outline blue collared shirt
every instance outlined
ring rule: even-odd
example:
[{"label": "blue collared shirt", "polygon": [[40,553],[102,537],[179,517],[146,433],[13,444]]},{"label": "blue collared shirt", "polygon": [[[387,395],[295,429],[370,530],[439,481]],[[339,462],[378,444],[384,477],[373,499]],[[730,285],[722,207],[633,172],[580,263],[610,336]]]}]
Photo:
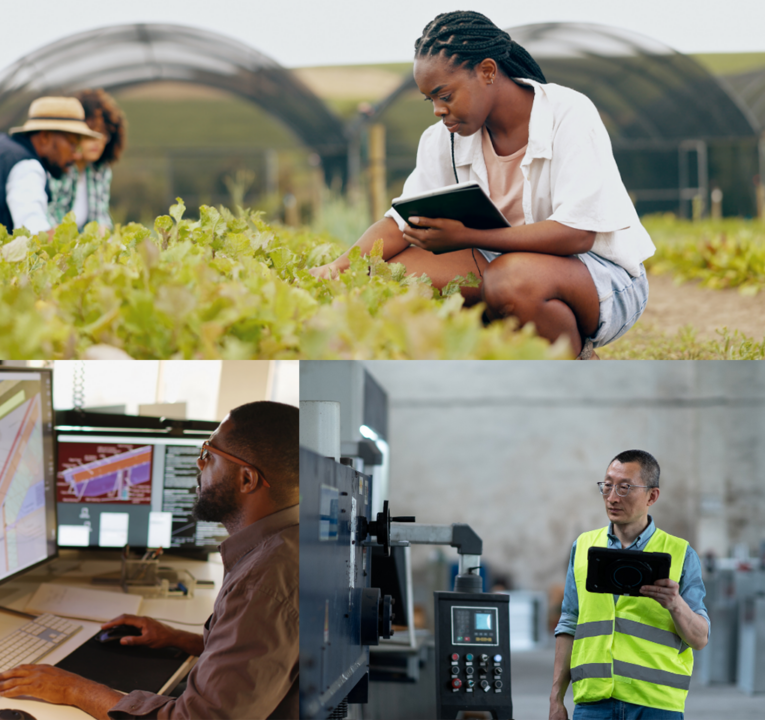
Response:
[{"label": "blue collared shirt", "polygon": [[[688,545],[679,584],[679,594],[694,612],[705,618],[711,630],[711,626],[706,608],[703,601],[706,593],[702,578],[700,559],[695,551]],[[576,540],[572,547],[567,573],[560,621],[555,629],[555,635],[562,633],[575,635],[579,612],[578,594],[574,574],[574,564],[576,545]],[[656,529],[653,519],[648,515],[649,523],[647,527],[627,549],[642,551],[652,536]],[[622,543],[613,532],[613,523],[610,523],[608,533],[608,548],[622,549]],[[620,597],[615,595],[614,602]]]}]

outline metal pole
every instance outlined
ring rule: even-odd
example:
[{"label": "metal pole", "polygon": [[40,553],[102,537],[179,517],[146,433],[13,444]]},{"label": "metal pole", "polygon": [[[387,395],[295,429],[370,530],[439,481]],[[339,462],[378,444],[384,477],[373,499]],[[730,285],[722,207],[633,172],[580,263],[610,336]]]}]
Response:
[{"label": "metal pole", "polygon": [[459,567],[458,571],[460,575],[474,574],[478,574],[478,571],[481,566],[481,555],[459,555]]},{"label": "metal pole", "polygon": [[696,145],[698,164],[698,192],[701,197],[701,203],[700,216],[705,218],[708,199],[708,160],[707,145],[705,141],[699,141]]},{"label": "metal pole", "polygon": [[354,127],[348,145],[348,175],[346,192],[349,202],[352,206],[357,203],[359,195],[359,188],[361,169],[361,134],[363,126],[360,124]]},{"label": "metal pole", "polygon": [[757,215],[760,220],[765,220],[765,132],[763,132],[760,137],[758,144],[759,168],[759,180],[756,189]]},{"label": "metal pole", "polygon": [[[442,525],[392,522],[390,528],[390,536],[391,544],[427,544],[452,545],[454,539],[454,525]],[[481,555],[471,554],[459,554],[459,575],[465,575],[469,574],[476,575],[481,565]]]},{"label": "metal pole", "polygon": [[679,215],[682,219],[686,217],[685,209],[686,207],[686,190],[688,186],[688,152],[684,142],[681,142],[678,148],[679,182]]},{"label": "metal pole", "polygon": [[450,525],[442,525],[411,523],[401,523],[391,522],[390,536],[391,542],[407,542],[417,544],[429,544],[450,545],[453,537],[453,527]]}]

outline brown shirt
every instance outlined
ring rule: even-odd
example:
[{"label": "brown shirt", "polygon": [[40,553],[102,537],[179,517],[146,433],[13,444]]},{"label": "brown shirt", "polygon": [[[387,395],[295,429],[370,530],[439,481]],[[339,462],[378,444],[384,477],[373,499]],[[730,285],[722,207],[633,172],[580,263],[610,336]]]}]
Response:
[{"label": "brown shirt", "polygon": [[131,692],[109,711],[109,716],[116,719],[137,717],[144,718],[254,720],[270,718],[298,719],[299,589],[299,509],[296,505],[268,516],[241,530],[225,540],[220,547],[225,571],[222,587],[204,631],[204,651],[188,677],[187,687],[180,697],[172,698],[138,690]]}]

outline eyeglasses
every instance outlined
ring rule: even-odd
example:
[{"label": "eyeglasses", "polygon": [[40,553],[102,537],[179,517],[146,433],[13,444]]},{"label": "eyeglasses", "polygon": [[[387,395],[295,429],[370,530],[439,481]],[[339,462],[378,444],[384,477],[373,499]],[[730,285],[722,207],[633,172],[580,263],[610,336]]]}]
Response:
[{"label": "eyeglasses", "polygon": [[210,454],[217,454],[235,463],[253,470],[257,471],[264,485],[270,488],[270,485],[267,481],[262,471],[256,466],[240,459],[213,446],[207,441],[205,441],[202,446],[199,457],[199,459],[202,463],[206,463]]},{"label": "eyeglasses", "polygon": [[621,483],[617,485],[607,482],[598,482],[597,484],[602,495],[606,497],[610,495],[612,490],[615,489],[617,495],[621,497],[627,496],[633,488],[648,488],[651,486],[640,486],[627,483]]}]

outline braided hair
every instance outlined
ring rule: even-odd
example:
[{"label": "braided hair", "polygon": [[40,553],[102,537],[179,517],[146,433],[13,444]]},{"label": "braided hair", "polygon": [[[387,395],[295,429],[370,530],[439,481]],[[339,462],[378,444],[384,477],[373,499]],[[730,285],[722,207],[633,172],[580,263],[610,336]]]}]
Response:
[{"label": "braided hair", "polygon": [[[440,14],[425,27],[421,36],[415,43],[415,57],[432,57],[441,54],[458,66],[471,70],[485,59],[489,58],[495,60],[500,70],[509,78],[529,78],[541,83],[546,83],[546,79],[540,67],[524,48],[511,39],[510,35],[499,28],[486,17],[480,13],[472,11],[456,11]],[[459,183],[454,155],[454,135],[450,134],[452,165],[455,181]]]},{"label": "braided hair", "polygon": [[424,28],[422,35],[415,43],[415,57],[435,56],[441,54],[455,64],[471,70],[485,59],[490,58],[496,61],[498,66],[508,78],[529,78],[545,84],[546,80],[539,66],[524,48],[511,39],[509,35],[491,22],[486,16],[474,11],[457,11],[440,14]]}]

